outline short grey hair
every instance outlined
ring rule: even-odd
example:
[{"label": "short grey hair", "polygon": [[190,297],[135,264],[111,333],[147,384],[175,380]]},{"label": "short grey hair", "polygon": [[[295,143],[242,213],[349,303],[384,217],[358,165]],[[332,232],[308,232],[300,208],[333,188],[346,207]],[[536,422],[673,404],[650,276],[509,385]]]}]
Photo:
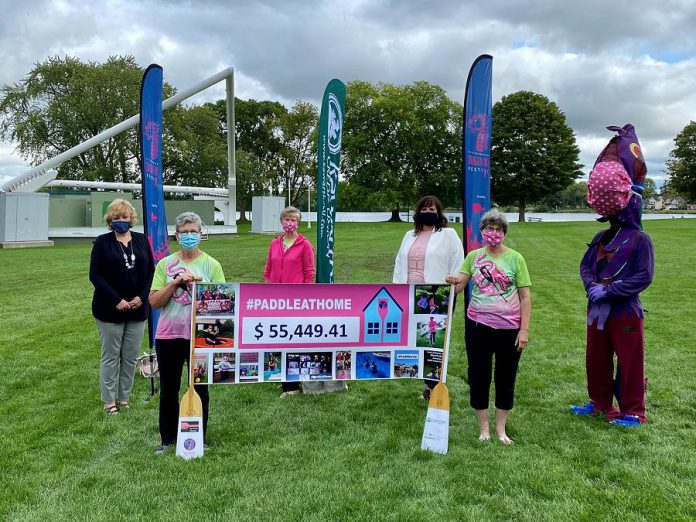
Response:
[{"label": "short grey hair", "polygon": [[479,228],[482,232],[488,225],[497,226],[503,229],[504,234],[507,234],[508,228],[508,223],[507,219],[503,213],[496,209],[491,209],[482,216]]},{"label": "short grey hair", "polygon": [[291,206],[288,206],[281,211],[280,215],[280,219],[281,223],[286,217],[295,217],[299,223],[301,220],[301,211],[295,207]]},{"label": "short grey hair", "polygon": [[176,231],[179,232],[179,229],[185,225],[191,223],[196,224],[200,232],[202,229],[202,220],[199,215],[193,212],[183,212],[176,217],[175,221]]}]

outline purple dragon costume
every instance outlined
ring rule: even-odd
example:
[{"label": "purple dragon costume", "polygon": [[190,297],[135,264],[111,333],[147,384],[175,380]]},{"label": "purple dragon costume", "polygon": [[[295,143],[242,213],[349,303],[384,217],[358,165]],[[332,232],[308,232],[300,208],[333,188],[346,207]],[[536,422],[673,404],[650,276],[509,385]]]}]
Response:
[{"label": "purple dragon costume", "polygon": [[[652,283],[654,268],[654,251],[651,239],[642,229],[641,220],[643,184],[647,171],[634,126],[626,123],[623,128],[611,125],[608,130],[617,132],[597,158],[588,183],[588,203],[603,216],[599,221],[610,223],[610,228],[599,232],[589,245],[580,265],[580,272],[588,297],[586,369],[590,402],[583,406],[571,406],[572,413],[587,415],[603,412],[613,424],[632,426],[645,422],[645,400],[643,308],[638,295]],[[618,360],[617,380],[619,409],[613,405],[614,386],[613,365],[614,353]]]}]

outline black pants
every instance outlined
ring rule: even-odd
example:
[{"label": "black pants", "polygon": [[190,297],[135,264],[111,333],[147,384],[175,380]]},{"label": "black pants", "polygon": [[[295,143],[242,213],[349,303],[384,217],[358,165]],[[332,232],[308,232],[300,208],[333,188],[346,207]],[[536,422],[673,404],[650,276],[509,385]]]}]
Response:
[{"label": "black pants", "polygon": [[286,392],[300,390],[300,382],[284,382],[282,383],[281,384],[281,388],[283,392]]},{"label": "black pants", "polygon": [[[160,378],[159,428],[162,445],[175,444],[177,439],[179,408],[179,396],[183,366],[185,362],[189,372],[189,365],[190,339],[157,339],[156,344],[156,349]],[[204,440],[207,428],[209,407],[209,395],[207,386],[197,385],[193,387],[201,399],[203,411],[203,426]]]},{"label": "black pants", "polygon": [[519,329],[495,329],[466,318],[465,336],[468,365],[468,376],[470,391],[470,403],[473,409],[480,410],[487,409],[489,404],[489,392],[492,374],[493,356],[495,356],[494,380],[495,384],[495,405],[497,409],[509,410],[513,408],[514,389],[518,365],[521,354],[515,347],[515,343]]}]

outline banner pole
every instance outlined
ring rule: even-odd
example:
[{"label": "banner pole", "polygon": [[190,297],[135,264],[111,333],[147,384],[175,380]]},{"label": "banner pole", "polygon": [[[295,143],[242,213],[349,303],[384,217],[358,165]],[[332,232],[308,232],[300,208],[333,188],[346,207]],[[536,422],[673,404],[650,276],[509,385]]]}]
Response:
[{"label": "banner pole", "polygon": [[[479,228],[482,215],[490,209],[490,159],[492,116],[492,55],[484,54],[477,57],[470,69],[467,79],[463,111],[462,144],[462,207],[463,243],[465,255],[483,245]],[[465,290],[465,300],[464,313],[465,319],[470,299],[471,281]]]},{"label": "banner pole", "polygon": [[332,79],[328,84],[325,90],[322,102],[319,124],[317,160],[317,250],[316,283],[334,283],[334,234],[337,198],[339,178],[341,141],[344,119],[346,92],[346,85],[338,79]]},{"label": "banner pole", "polygon": [[[144,231],[151,249],[155,264],[170,253],[164,205],[162,155],[162,114],[163,74],[162,67],[152,63],[144,72],[141,84],[139,126],[139,159],[141,174],[143,219]],[[155,336],[159,314],[159,310],[155,310],[148,306],[148,331],[151,390],[149,400],[156,394],[153,349],[155,345]]]}]

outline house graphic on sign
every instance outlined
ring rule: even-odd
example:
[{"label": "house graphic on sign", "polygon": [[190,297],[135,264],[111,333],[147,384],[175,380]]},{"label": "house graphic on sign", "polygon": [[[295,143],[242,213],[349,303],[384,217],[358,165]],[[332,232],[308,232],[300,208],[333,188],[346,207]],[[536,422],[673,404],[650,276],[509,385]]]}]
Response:
[{"label": "house graphic on sign", "polygon": [[401,341],[402,327],[402,316],[403,310],[385,287],[382,287],[368,303],[363,309],[363,338],[365,343],[397,343]]}]

